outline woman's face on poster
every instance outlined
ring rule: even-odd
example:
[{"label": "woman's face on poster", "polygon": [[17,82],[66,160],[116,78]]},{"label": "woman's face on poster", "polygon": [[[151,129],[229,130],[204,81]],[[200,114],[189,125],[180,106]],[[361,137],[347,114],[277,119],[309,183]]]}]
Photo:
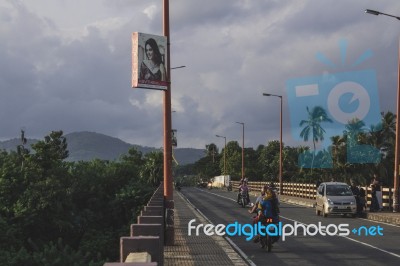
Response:
[{"label": "woman's face on poster", "polygon": [[153,60],[153,50],[152,48],[148,43],[145,48],[146,53],[147,57],[149,60]]}]

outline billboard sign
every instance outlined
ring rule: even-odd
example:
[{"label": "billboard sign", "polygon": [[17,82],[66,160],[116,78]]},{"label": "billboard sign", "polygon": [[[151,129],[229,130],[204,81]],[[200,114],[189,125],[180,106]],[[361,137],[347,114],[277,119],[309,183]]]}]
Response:
[{"label": "billboard sign", "polygon": [[167,59],[167,37],[163,36],[153,35],[136,32],[132,33],[132,88],[141,88],[163,90],[167,89],[168,81],[168,75],[166,65]]}]

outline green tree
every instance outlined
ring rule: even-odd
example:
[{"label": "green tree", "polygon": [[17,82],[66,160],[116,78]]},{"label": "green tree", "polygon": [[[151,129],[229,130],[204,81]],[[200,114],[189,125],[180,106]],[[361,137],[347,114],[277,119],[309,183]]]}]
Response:
[{"label": "green tree", "polygon": [[241,176],[241,148],[238,143],[237,141],[229,141],[226,146],[226,150],[222,148],[221,155],[220,165],[221,173],[225,172],[224,171],[224,162],[223,155],[225,151],[226,171],[226,175],[231,175],[231,176],[236,178],[240,176]]},{"label": "green tree", "polygon": [[211,157],[213,160],[214,162],[215,160],[215,156],[219,155],[218,154],[219,149],[218,148],[216,145],[217,144],[212,143],[207,145],[206,146],[206,155],[207,157]]},{"label": "green tree", "polygon": [[150,184],[154,185],[155,186],[159,185],[160,183],[163,179],[163,153],[161,152],[149,152],[151,153],[147,153],[144,157],[144,163],[141,169],[140,174],[141,178]]},{"label": "green tree", "polygon": [[250,181],[256,181],[260,180],[262,175],[259,171],[258,160],[258,153],[251,147],[244,149],[245,161],[244,159],[245,165],[245,175],[249,180]]},{"label": "green tree", "polygon": [[279,174],[279,160],[280,146],[280,142],[276,140],[275,140],[267,142],[269,143],[264,147],[261,151],[259,157],[259,163],[260,167],[262,170],[262,180],[267,181],[276,181]]},{"label": "green tree", "polygon": [[301,120],[299,125],[300,127],[305,126],[301,131],[300,136],[303,140],[307,142],[311,134],[313,145],[313,154],[311,166],[311,170],[313,168],[314,158],[315,160],[316,143],[324,140],[324,136],[325,130],[322,128],[321,123],[326,122],[333,122],[328,116],[325,110],[321,106],[316,106],[310,111],[308,105],[306,108],[308,117],[307,120]]}]

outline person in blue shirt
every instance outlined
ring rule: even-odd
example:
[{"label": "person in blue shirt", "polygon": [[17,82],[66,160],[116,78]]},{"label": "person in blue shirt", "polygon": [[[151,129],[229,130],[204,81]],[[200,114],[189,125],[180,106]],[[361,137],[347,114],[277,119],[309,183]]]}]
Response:
[{"label": "person in blue shirt", "polygon": [[[253,223],[257,223],[260,222],[264,224],[272,223],[279,224],[279,215],[280,211],[277,197],[274,191],[269,187],[265,186],[262,192],[264,192],[258,199],[256,203],[256,207],[253,207],[251,211],[257,211],[257,216],[253,218]],[[260,235],[256,235],[253,240],[256,244],[260,239]],[[273,242],[276,242],[280,237],[273,237]]]}]

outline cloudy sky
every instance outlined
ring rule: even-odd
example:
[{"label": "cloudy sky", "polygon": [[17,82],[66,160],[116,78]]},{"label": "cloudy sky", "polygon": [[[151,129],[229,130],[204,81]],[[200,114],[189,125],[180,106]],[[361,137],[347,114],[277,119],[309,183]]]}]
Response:
[{"label": "cloudy sky", "polygon": [[[222,148],[223,139],[217,138],[216,134],[227,136],[227,141],[236,140],[241,144],[242,126],[234,122],[245,122],[245,147],[255,147],[270,140],[279,139],[279,98],[263,97],[262,92],[283,95],[284,143],[295,146],[297,141],[291,134],[290,111],[286,86],[288,80],[336,73],[373,69],[376,74],[380,110],[395,112],[397,81],[397,60],[400,31],[400,21],[389,17],[364,14],[366,8],[400,16],[400,1],[396,0],[323,0],[170,0],[171,66],[187,66],[172,71],[172,127],[178,129],[178,147],[204,148],[206,144],[215,143]],[[129,143],[157,147],[162,147],[163,92],[159,91],[131,88],[131,33],[135,32],[162,35],[162,0],[0,0],[0,140],[18,137],[22,127],[29,138],[42,138],[51,130],[62,130],[66,133],[81,131],[91,131],[117,137]],[[355,67],[353,63],[366,51],[372,51],[373,55]],[[346,57],[343,61],[339,44],[342,39],[347,43]],[[317,60],[316,54],[324,54],[332,65]]]}]

